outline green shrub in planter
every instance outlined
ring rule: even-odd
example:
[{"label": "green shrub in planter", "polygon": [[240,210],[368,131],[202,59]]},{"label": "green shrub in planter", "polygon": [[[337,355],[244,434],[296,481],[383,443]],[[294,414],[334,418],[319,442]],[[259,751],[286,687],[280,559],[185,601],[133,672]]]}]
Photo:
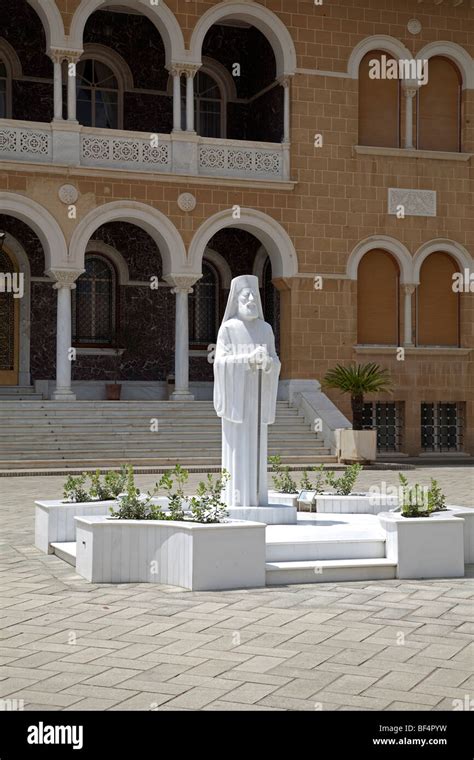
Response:
[{"label": "green shrub in planter", "polygon": [[283,467],[281,463],[281,455],[276,455],[274,456],[270,456],[268,460],[274,474],[272,478],[275,490],[281,493],[296,493],[298,489],[296,482],[291,478],[289,468],[288,466]]},{"label": "green shrub in planter", "polygon": [[446,511],[446,498],[438,483],[435,479],[431,478],[429,488],[423,487],[416,483],[410,486],[406,477],[402,473],[398,473],[401,486],[401,512],[404,517],[429,517],[432,513],[440,511]]},{"label": "green shrub in planter", "polygon": [[69,475],[64,485],[63,489],[64,501],[72,503],[81,503],[91,501],[91,495],[85,487],[87,477],[87,473],[83,473],[78,476]]},{"label": "green shrub in planter", "polygon": [[111,471],[106,472],[101,481],[101,475],[99,469],[90,475],[91,486],[90,491],[91,496],[101,501],[111,500],[117,498],[119,494],[123,492],[126,485],[128,472],[126,466],[123,466],[119,472]]},{"label": "green shrub in planter", "polygon": [[331,471],[326,474],[326,481],[335,491],[337,495],[345,496],[350,495],[358,477],[363,468],[359,463],[355,463],[347,467],[343,475],[338,478],[335,477],[335,473]]},{"label": "green shrub in planter", "polygon": [[201,481],[196,490],[196,495],[190,499],[190,507],[193,517],[193,521],[200,523],[221,523],[228,514],[226,506],[222,501],[222,492],[231,475],[224,469],[220,476],[214,480],[212,475],[208,473],[206,481]]}]

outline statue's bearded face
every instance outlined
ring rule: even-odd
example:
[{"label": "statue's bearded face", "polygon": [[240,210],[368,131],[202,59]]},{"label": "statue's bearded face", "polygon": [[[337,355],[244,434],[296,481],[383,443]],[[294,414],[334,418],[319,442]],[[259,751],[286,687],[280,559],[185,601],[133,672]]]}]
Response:
[{"label": "statue's bearded face", "polygon": [[246,320],[252,320],[258,318],[258,310],[256,300],[256,296],[252,288],[246,287],[240,291],[238,298],[238,314],[241,319]]}]

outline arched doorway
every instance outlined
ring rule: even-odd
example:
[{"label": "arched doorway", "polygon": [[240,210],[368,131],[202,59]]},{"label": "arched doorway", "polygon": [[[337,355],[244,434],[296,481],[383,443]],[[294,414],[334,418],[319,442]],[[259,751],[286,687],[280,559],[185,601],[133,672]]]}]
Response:
[{"label": "arched doorway", "polygon": [[13,256],[4,248],[0,253],[0,385],[17,385],[19,374],[19,316],[20,312],[18,295],[19,279],[19,268]]}]

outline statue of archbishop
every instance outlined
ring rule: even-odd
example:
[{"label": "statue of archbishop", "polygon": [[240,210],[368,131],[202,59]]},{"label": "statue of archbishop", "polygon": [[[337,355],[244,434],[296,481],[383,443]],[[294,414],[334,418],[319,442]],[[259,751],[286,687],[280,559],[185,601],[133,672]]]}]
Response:
[{"label": "statue of archbishop", "polygon": [[251,506],[263,506],[268,504],[267,474],[267,426],[274,423],[279,376],[281,364],[277,355],[272,327],[264,319],[257,277],[250,275],[233,278],[223,320],[218,335],[214,361],[214,407],[217,414],[222,420],[222,467],[229,472],[231,477],[226,486],[224,501],[228,507]]}]

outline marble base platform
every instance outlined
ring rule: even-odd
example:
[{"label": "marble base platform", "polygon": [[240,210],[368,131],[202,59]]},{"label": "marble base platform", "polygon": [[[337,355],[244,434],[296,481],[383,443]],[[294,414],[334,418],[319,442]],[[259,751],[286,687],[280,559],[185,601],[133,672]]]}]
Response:
[{"label": "marble base platform", "polygon": [[280,504],[271,504],[264,506],[244,506],[227,508],[229,518],[233,520],[242,520],[263,523],[267,525],[281,525],[296,524],[297,520],[297,510],[295,506]]}]

